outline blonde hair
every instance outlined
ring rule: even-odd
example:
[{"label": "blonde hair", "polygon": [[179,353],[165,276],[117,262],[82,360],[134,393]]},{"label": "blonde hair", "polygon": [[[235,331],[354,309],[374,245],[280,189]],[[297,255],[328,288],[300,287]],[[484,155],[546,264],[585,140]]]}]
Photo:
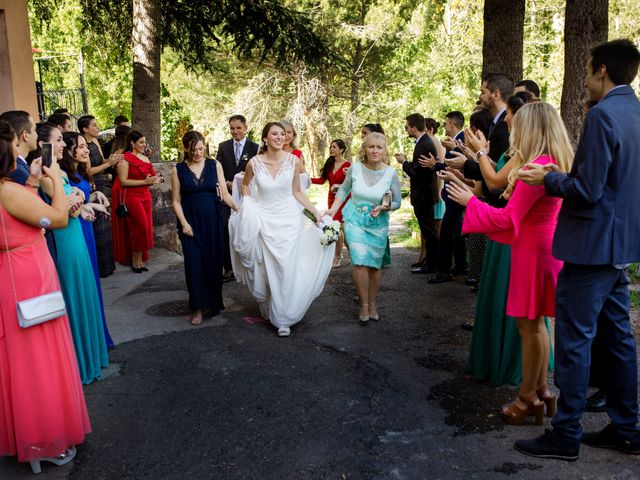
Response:
[{"label": "blonde hair", "polygon": [[383,145],[383,162],[389,165],[389,152],[385,134],[374,132],[367,135],[363,140],[362,145],[358,153],[358,158],[361,162],[365,164],[367,163],[366,150],[367,146],[368,146],[376,141],[381,141]]},{"label": "blonde hair", "polygon": [[283,119],[278,122],[285,130],[286,131],[287,127],[291,129],[293,133],[293,137],[291,141],[290,145],[293,149],[297,149],[299,147],[298,142],[298,135],[293,123],[285,119]]},{"label": "blonde hair", "polygon": [[559,113],[552,105],[546,102],[534,102],[525,105],[519,109],[513,118],[510,136],[510,150],[512,154],[513,167],[508,177],[509,183],[503,195],[508,199],[513,191],[517,178],[517,173],[519,169],[528,165],[541,156],[545,155],[554,158],[562,172],[568,172],[571,168],[574,156],[573,149],[567,131]]}]

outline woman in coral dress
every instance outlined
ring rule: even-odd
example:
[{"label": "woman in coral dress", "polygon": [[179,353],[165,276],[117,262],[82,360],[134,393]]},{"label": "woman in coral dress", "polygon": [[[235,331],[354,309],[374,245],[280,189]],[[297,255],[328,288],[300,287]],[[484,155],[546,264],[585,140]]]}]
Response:
[{"label": "woman in coral dress", "polygon": [[42,225],[48,224],[50,228],[63,228],[68,222],[68,205],[59,168],[55,159],[45,172],[53,182],[54,192],[51,207],[36,195],[35,186],[23,187],[7,180],[8,174],[15,165],[15,153],[11,149],[13,130],[4,122],[0,122],[0,283],[3,287],[0,291],[0,456],[17,456],[18,461],[31,463],[34,473],[40,472],[40,461],[44,460],[59,464],[70,462],[76,454],[73,446],[83,442],[86,433],[91,430],[67,317],[63,316],[28,328],[21,328],[18,323],[16,302],[60,290],[56,269],[44,239]]},{"label": "woman in coral dress", "polygon": [[[446,188],[453,200],[467,207],[462,233],[482,232],[496,242],[512,244],[511,269],[506,314],[515,318],[522,340],[522,381],[518,397],[512,404],[503,408],[501,415],[506,423],[522,425],[527,416],[535,415],[537,424],[541,424],[545,405],[550,416],[555,413],[555,398],[547,390],[547,378],[550,350],[550,339],[545,326],[544,316],[555,316],[555,294],[557,277],[563,263],[553,257],[551,247],[561,203],[560,199],[547,196],[543,186],[530,186],[516,180],[517,169],[532,164],[556,163],[565,172],[569,171],[573,157],[573,151],[564,125],[557,110],[548,103],[540,102],[523,106],[513,118],[511,141],[514,167],[509,177],[509,185],[505,193],[509,200],[505,208],[499,209],[479,201],[463,183],[457,179]],[[449,181],[455,177],[447,173]]]},{"label": "woman in coral dress", "polygon": [[[346,145],[343,140],[337,139],[332,141],[330,148],[330,156],[324,164],[320,177],[311,179],[312,184],[324,184],[327,180],[329,183],[328,200],[327,205],[331,207],[335,199],[336,193],[345,180],[347,171],[352,164],[343,158],[344,153],[346,150]],[[342,259],[342,249],[344,242],[344,232],[341,231],[340,239],[336,243],[335,258],[334,256],[333,267],[337,267],[341,265]],[[346,202],[351,197],[348,197],[338,210],[333,219],[343,223],[342,210]]]}]

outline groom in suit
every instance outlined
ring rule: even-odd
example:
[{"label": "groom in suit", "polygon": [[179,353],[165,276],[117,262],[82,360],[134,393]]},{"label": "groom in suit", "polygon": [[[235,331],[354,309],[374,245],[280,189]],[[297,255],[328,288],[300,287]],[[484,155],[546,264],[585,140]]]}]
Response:
[{"label": "groom in suit", "polygon": [[425,118],[417,112],[406,116],[405,130],[410,138],[414,138],[415,144],[412,161],[408,161],[403,154],[395,154],[396,159],[402,166],[403,170],[410,178],[410,199],[417,220],[426,245],[427,253],[425,265],[413,269],[411,273],[435,273],[438,254],[438,238],[434,213],[434,205],[439,199],[437,188],[437,176],[435,170],[422,167],[419,161],[421,156],[427,157],[432,156],[437,158],[437,151],[433,142],[425,132]]},{"label": "groom in suit", "polygon": [[[545,184],[546,194],[564,199],[553,241],[553,255],[565,263],[558,279],[556,297],[556,383],[560,390],[558,410],[552,422],[553,430],[538,438],[516,442],[515,449],[532,456],[573,460],[578,458],[580,442],[592,447],[614,449],[630,454],[640,454],[640,428],[638,424],[638,386],[636,342],[631,328],[628,265],[640,259],[640,215],[636,209],[640,202],[640,102],[629,85],[637,75],[640,62],[640,52],[630,40],[616,40],[593,47],[586,69],[586,86],[591,100],[598,102],[587,114],[571,172],[566,175],[551,165],[518,172],[521,180],[533,185]],[[602,360],[608,368],[604,388],[606,395],[606,410],[611,423],[599,432],[583,434],[580,420],[585,411],[592,343],[596,332],[602,343]]]},{"label": "groom in suit", "polygon": [[[216,158],[222,165],[228,191],[231,192],[233,179],[236,174],[240,172],[244,172],[248,161],[258,153],[258,144],[248,139],[246,136],[248,130],[246,119],[243,115],[234,115],[229,118],[229,127],[232,138],[219,144],[217,152]],[[224,234],[225,245],[224,262],[224,281],[229,281],[233,279],[233,274],[231,261],[228,228],[228,222],[230,215],[230,208],[225,204],[223,204]]]}]

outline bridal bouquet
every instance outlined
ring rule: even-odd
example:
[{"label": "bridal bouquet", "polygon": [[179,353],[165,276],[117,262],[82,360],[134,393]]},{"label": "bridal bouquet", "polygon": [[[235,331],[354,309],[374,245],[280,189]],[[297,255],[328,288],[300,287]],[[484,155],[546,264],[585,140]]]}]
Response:
[{"label": "bridal bouquet", "polygon": [[[326,216],[325,217],[320,225],[322,232],[320,239],[320,243],[324,246],[328,246],[337,241],[340,237],[341,231],[341,227],[340,222],[333,220],[330,217]],[[315,223],[316,221],[314,214],[305,208],[302,213],[313,222]]]}]

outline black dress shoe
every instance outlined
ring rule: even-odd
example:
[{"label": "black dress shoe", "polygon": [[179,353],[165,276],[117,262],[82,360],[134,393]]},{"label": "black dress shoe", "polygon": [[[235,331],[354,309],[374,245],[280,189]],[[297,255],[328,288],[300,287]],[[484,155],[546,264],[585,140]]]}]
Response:
[{"label": "black dress shoe", "polygon": [[631,454],[640,454],[640,434],[635,441],[626,440],[616,431],[611,423],[602,430],[598,432],[587,433],[583,434],[582,443],[593,448],[604,448],[617,450],[624,453]]},{"label": "black dress shoe", "polygon": [[471,278],[467,278],[467,280],[465,280],[465,285],[471,286],[475,286],[478,284],[478,280],[476,279]]},{"label": "black dress shoe", "polygon": [[570,461],[576,461],[579,457],[579,445],[574,447],[563,444],[559,442],[554,438],[551,430],[547,429],[543,435],[533,439],[525,440],[519,440],[515,442],[514,447],[517,451],[530,456],[541,458],[549,458]]},{"label": "black dress shoe", "polygon": [[411,273],[414,274],[430,274],[435,273],[435,268],[431,267],[427,267],[423,265],[423,266],[415,268],[412,268]]},{"label": "black dress shoe", "polygon": [[586,399],[586,412],[602,412],[606,411],[606,393],[601,389],[600,389]]},{"label": "black dress shoe", "polygon": [[473,331],[474,326],[473,323],[462,323],[461,326],[462,329],[468,331]]},{"label": "black dress shoe", "polygon": [[451,272],[453,276],[463,276],[468,274],[468,273],[467,269],[460,269],[454,266]]},{"label": "black dress shoe", "polygon": [[427,281],[427,283],[432,284],[438,284],[448,282],[453,280],[453,276],[449,274],[438,273],[437,275],[431,278]]}]

